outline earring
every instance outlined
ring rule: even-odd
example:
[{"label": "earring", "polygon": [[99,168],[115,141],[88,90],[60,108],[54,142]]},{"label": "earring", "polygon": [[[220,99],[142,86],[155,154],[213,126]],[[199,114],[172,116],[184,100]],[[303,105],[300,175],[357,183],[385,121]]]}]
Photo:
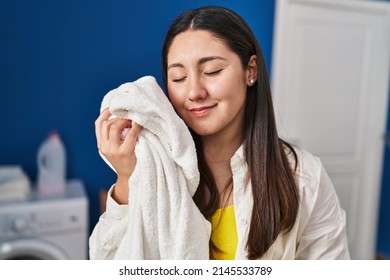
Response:
[{"label": "earring", "polygon": [[254,79],[252,78],[250,81],[251,86],[254,82]]}]

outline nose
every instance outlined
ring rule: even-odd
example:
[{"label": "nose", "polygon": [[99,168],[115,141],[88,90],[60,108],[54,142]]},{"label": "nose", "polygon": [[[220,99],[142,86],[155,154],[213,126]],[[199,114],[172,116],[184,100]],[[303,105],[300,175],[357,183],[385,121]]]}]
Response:
[{"label": "nose", "polygon": [[191,80],[189,84],[189,92],[188,97],[190,101],[194,101],[206,99],[207,95],[207,91],[204,86],[201,82],[200,79],[191,79]]}]

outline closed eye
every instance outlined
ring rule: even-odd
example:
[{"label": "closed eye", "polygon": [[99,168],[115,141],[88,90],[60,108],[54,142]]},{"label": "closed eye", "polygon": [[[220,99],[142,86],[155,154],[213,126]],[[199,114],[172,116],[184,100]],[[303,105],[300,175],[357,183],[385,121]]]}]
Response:
[{"label": "closed eye", "polygon": [[172,79],[172,82],[176,83],[184,81],[186,78],[187,77],[184,77],[180,78]]},{"label": "closed eye", "polygon": [[224,69],[222,68],[220,69],[215,71],[209,72],[204,72],[203,74],[206,76],[213,76],[218,74]]}]

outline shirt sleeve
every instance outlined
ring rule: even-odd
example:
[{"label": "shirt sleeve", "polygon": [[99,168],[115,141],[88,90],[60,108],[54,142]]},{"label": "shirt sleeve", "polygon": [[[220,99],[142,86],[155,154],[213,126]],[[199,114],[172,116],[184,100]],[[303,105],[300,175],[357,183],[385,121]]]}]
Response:
[{"label": "shirt sleeve", "polygon": [[102,259],[114,259],[117,250],[122,241],[125,237],[128,223],[128,205],[119,205],[112,197],[112,191],[114,186],[112,186],[108,192],[107,199],[106,210],[100,217],[98,222],[95,226],[89,239],[89,255],[91,260]]},{"label": "shirt sleeve", "polygon": [[346,231],[346,212],[341,208],[340,203],[332,183],[327,173],[321,164],[321,169],[317,195],[312,197],[314,200],[312,209],[308,216],[307,223],[298,242],[296,254],[296,259],[309,259],[313,260],[324,259],[350,259]]}]

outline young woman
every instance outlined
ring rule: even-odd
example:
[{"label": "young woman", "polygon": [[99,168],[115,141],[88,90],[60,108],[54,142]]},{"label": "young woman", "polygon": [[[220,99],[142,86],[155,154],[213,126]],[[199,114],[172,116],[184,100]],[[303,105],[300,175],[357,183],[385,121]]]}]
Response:
[{"label": "young woman", "polygon": [[[168,30],[162,50],[163,78],[169,98],[179,116],[183,119],[191,131],[196,145],[201,179],[194,200],[204,216],[211,222],[210,259],[348,259],[349,255],[346,234],[345,212],[341,209],[336,193],[319,159],[307,152],[291,146],[279,138],[276,128],[269,82],[264,58],[257,40],[247,23],[235,12],[221,7],[203,7],[180,14]],[[128,121],[118,119],[108,120],[110,114],[106,109],[96,121],[96,133],[99,149],[117,170],[117,181],[110,191],[106,210],[120,212],[121,204],[127,204],[129,189],[136,186],[128,186],[128,181],[136,164],[134,149],[141,126],[133,125],[125,141],[119,140],[122,129],[129,126]],[[114,224],[107,216],[100,219],[100,236]],[[90,241],[93,246],[102,246],[94,236]]]}]

